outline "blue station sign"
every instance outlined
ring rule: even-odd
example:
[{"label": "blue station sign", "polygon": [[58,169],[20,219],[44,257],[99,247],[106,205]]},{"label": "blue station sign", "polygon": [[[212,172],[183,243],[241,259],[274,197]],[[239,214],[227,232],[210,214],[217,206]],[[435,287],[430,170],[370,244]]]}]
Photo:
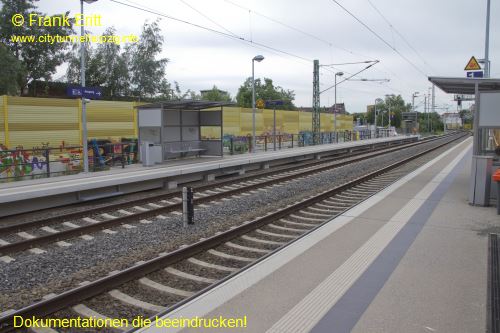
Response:
[{"label": "blue station sign", "polygon": [[467,77],[470,78],[482,78],[483,76],[483,71],[470,71],[472,72],[467,72]]},{"label": "blue station sign", "polygon": [[67,90],[67,95],[70,97],[75,97],[80,98],[83,96],[84,98],[93,99],[100,99],[102,96],[102,89],[99,87],[68,87]]},{"label": "blue station sign", "polygon": [[268,107],[280,106],[284,104],[284,101],[282,100],[266,100],[265,102],[265,106]]}]

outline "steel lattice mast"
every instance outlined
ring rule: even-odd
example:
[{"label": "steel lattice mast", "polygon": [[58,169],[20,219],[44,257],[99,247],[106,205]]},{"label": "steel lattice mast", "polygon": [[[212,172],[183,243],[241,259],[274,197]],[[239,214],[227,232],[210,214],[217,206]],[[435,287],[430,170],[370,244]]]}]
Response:
[{"label": "steel lattice mast", "polygon": [[314,60],[313,83],[313,105],[312,124],[313,138],[314,144],[320,144],[320,100],[319,77],[319,60]]}]

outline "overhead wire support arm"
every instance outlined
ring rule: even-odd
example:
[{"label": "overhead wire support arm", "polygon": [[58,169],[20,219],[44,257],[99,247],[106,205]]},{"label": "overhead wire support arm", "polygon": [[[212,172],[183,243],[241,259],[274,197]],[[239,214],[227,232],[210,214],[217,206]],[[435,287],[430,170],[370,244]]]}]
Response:
[{"label": "overhead wire support arm", "polygon": [[332,64],[328,64],[320,65],[320,67],[328,67],[344,65],[360,64],[369,63],[375,63],[380,61],[378,60],[366,60],[368,61],[350,62],[342,63]]},{"label": "overhead wire support arm", "polygon": [[351,75],[331,86],[325,89],[318,94],[321,94],[333,88],[337,85],[338,85],[363,72],[380,62],[377,59],[375,62],[367,66],[363,69]]}]

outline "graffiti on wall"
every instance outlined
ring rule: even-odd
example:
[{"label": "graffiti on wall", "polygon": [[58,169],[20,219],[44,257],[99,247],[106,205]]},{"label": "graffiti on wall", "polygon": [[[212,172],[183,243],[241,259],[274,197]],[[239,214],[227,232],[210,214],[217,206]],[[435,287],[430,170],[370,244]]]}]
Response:
[{"label": "graffiti on wall", "polygon": [[0,144],[0,178],[21,177],[28,175],[39,173],[47,173],[47,168],[46,157],[39,154],[32,154],[36,151],[31,152],[21,149],[9,150],[4,146]]},{"label": "graffiti on wall", "polygon": [[20,146],[13,150],[9,150],[4,146],[0,144],[0,180],[11,179],[18,179],[28,177],[45,176],[49,173],[65,173],[77,170],[81,167],[79,162],[80,156],[80,151],[66,151],[62,150],[55,153],[45,145],[41,148],[35,147],[32,149],[24,149]]}]

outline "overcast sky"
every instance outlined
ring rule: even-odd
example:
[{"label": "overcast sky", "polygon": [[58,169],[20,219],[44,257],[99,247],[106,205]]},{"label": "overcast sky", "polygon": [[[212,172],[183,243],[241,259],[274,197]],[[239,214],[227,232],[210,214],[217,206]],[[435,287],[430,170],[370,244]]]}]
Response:
[{"label": "overcast sky", "polygon": [[[124,3],[134,5],[236,36],[289,53],[290,55],[224,36],[162,17],[160,24],[165,41],[163,55],[169,59],[166,71],[169,82],[178,81],[182,90],[210,89],[214,84],[235,96],[241,83],[251,75],[251,58],[260,53],[266,58],[255,66],[255,76],[272,78],[275,84],[295,91],[297,106],[312,106],[313,59],[318,59],[321,65],[379,59],[380,63],[357,76],[366,79],[390,79],[390,83],[348,81],[337,85],[337,102],[345,102],[348,112],[364,112],[367,105],[386,94],[400,94],[409,103],[413,92],[426,93],[430,85],[426,76],[465,76],[464,67],[471,56],[484,58],[486,0],[366,0],[338,1],[400,53],[402,57],[331,0],[230,0],[167,0],[163,1],[145,0],[118,0]],[[85,5],[85,14],[101,14],[103,27],[86,28],[96,34],[101,34],[105,27],[114,26],[120,35],[133,33],[139,35],[145,20],[152,21],[159,16],[107,0],[100,0],[92,5]],[[491,14],[490,43],[491,77],[500,77],[500,21],[500,3],[492,1]],[[333,86],[335,71],[354,73],[364,68],[366,64],[321,67],[320,74],[320,90]],[[40,0],[38,4],[40,11],[55,14],[69,10],[72,14],[79,13],[79,0],[62,1]],[[457,108],[451,97],[436,89],[436,104],[440,107],[448,104],[451,111]],[[334,88],[321,94],[321,106],[331,106],[334,102]],[[423,98],[417,98],[415,104],[423,112]],[[373,4],[383,16],[374,9]]]}]

